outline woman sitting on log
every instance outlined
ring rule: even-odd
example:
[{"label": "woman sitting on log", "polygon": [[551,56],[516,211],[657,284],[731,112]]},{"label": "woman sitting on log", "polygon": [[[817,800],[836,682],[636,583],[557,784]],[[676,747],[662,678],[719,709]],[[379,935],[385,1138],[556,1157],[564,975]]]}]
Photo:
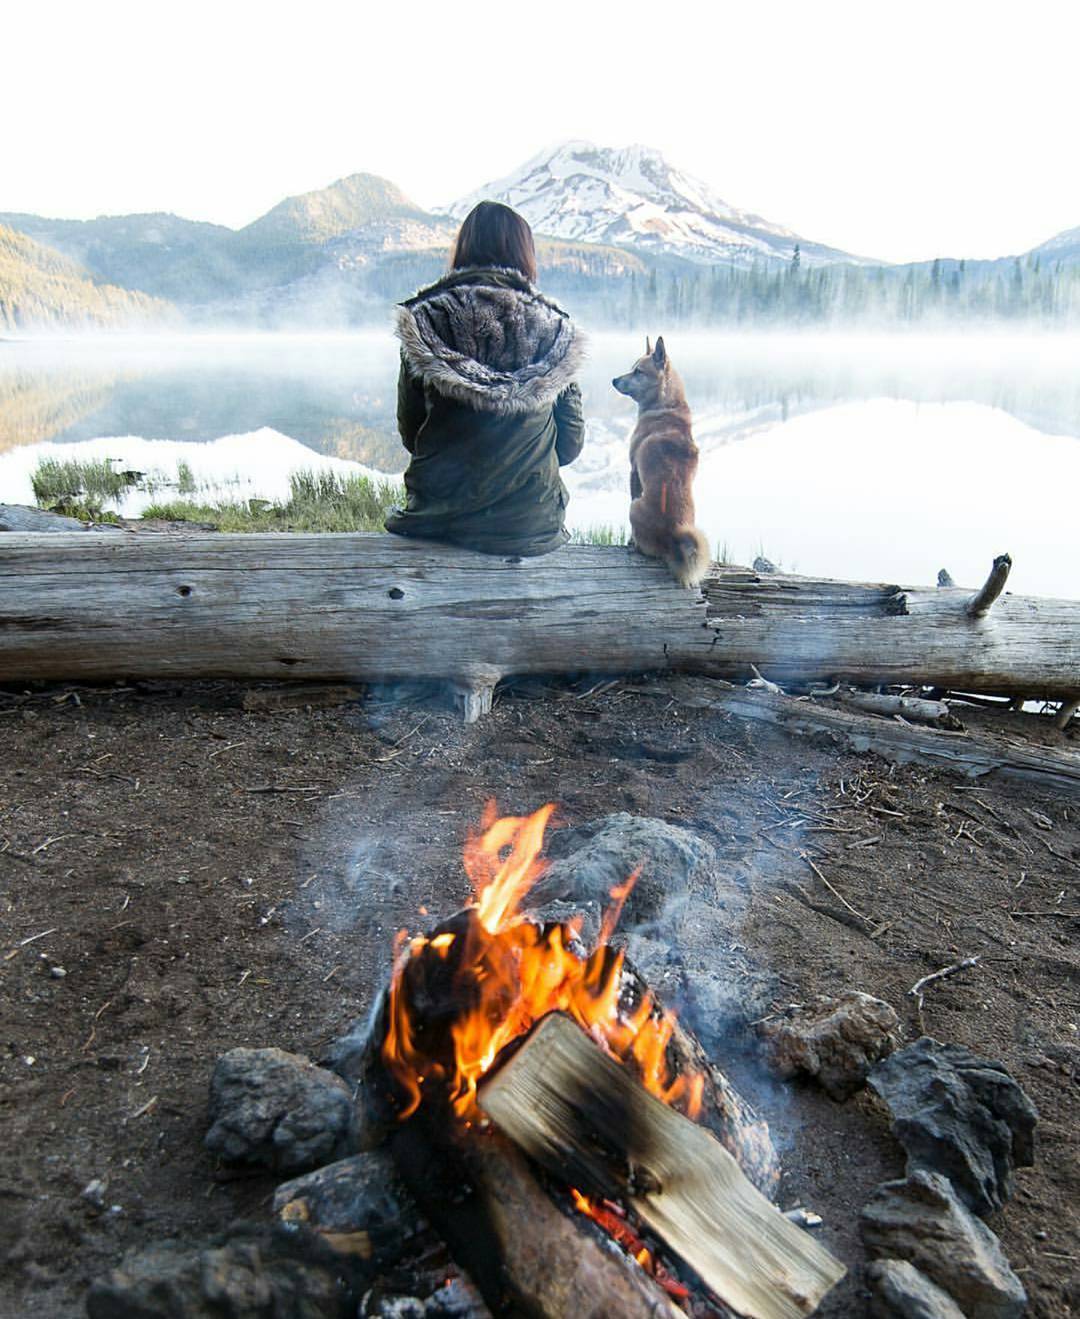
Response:
[{"label": "woman sitting on log", "polygon": [[408,504],[387,516],[386,529],[398,534],[446,541],[489,553],[529,556],[550,552],[569,540],[563,523],[568,496],[558,470],[581,453],[584,427],[580,392],[574,378],[583,358],[583,339],[566,312],[536,289],[536,258],[532,232],[526,221],[508,206],[482,201],[465,219],[455,241],[449,274],[398,306],[395,326],[402,346],[397,409],[399,432],[412,457],[404,477]]}]

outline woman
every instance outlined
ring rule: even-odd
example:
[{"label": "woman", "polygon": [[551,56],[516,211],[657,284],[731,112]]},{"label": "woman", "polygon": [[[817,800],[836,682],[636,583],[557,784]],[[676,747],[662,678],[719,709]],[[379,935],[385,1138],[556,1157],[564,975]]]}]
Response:
[{"label": "woman", "polygon": [[412,456],[405,477],[407,508],[393,510],[384,523],[394,533],[452,542],[489,553],[529,556],[547,553],[567,542],[564,517],[568,496],[558,471],[581,453],[584,427],[580,391],[573,379],[583,359],[583,339],[565,312],[535,288],[536,262],[532,232],[526,221],[509,207],[482,201],[464,220],[453,248],[450,273],[397,308],[396,329],[401,345],[397,414],[401,438]]}]

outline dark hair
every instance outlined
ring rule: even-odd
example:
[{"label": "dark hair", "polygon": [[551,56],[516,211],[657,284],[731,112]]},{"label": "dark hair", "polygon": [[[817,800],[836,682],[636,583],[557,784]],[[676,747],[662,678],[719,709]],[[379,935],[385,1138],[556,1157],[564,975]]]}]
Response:
[{"label": "dark hair", "polygon": [[475,206],[462,223],[452,250],[450,264],[452,270],[475,266],[513,268],[531,282],[535,282],[537,277],[536,253],[532,231],[527,221],[510,207],[491,201],[482,201]]}]

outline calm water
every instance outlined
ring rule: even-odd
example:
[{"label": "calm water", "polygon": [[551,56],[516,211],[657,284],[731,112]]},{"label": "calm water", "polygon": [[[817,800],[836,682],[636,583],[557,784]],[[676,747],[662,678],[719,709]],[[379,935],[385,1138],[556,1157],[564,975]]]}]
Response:
[{"label": "calm water", "polygon": [[[1080,339],[1069,336],[1008,337],[973,334],[967,338],[671,335],[667,345],[686,382],[702,457],[697,489],[699,520],[717,546],[739,562],[763,553],[787,569],[829,575],[930,584],[944,565],[960,583],[979,584],[996,552],[1013,553],[1012,589],[1030,594],[1080,596],[1076,500],[1080,484]],[[0,343],[0,502],[32,502],[30,475],[42,455],[116,458],[128,467],[174,479],[179,459],[187,462],[207,496],[276,498],[287,490],[289,472],[309,466],[399,474],[406,463],[394,426],[397,349],[388,333],[329,337],[268,336],[139,340],[105,339]],[[628,481],[626,447],[635,409],[609,386],[642,349],[640,338],[596,334],[583,383],[588,421],[586,452],[566,475],[573,526],[625,523]],[[122,511],[136,514],[149,497],[135,491]]]}]

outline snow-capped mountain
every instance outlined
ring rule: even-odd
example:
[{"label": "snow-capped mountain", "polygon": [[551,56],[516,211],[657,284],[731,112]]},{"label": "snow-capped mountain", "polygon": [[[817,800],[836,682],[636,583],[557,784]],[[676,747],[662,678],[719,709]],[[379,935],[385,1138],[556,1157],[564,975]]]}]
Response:
[{"label": "snow-capped mountain", "polygon": [[599,147],[584,141],[569,141],[538,154],[511,175],[490,183],[453,203],[446,211],[460,220],[482,198],[500,201],[521,212],[538,233],[579,241],[611,244],[703,262],[747,266],[756,261],[789,262],[797,244],[806,263],[860,260],[840,251],[812,242],[753,213],[737,209],[718,197],[707,185],[670,165],[658,151],[638,144],[621,149]]}]

